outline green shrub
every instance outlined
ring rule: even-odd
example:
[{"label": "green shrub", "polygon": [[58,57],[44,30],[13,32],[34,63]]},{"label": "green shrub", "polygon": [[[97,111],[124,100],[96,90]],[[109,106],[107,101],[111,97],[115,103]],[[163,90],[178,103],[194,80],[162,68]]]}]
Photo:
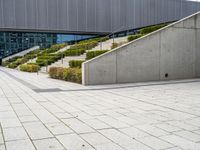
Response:
[{"label": "green shrub", "polygon": [[20,65],[25,63],[29,60],[28,59],[20,57],[15,57],[13,58],[12,58],[5,62],[7,63],[3,64],[9,67],[7,68],[12,68],[12,69],[16,68]]},{"label": "green shrub", "polygon": [[81,69],[77,68],[69,68],[55,67],[51,67],[49,70],[49,75],[51,78],[63,80],[72,82],[81,83],[82,79]]},{"label": "green shrub", "polygon": [[79,56],[85,53],[85,49],[81,49],[75,50],[76,49],[72,50],[74,49],[69,49],[68,51],[67,49],[64,53],[65,56]]},{"label": "green shrub", "polygon": [[11,58],[7,61],[10,63],[14,62],[15,61],[20,58],[22,58],[22,56],[17,56],[12,58]]},{"label": "green shrub", "polygon": [[112,43],[111,49],[117,48],[119,45],[118,43]]},{"label": "green shrub", "polygon": [[70,47],[70,49],[74,50],[83,49],[88,50],[93,48],[97,46],[98,44],[98,42],[96,41],[88,41],[90,42],[86,41],[81,43],[75,44],[75,45]]},{"label": "green shrub", "polygon": [[38,56],[37,61],[36,59],[36,63],[40,66],[44,66],[49,65],[55,62],[60,59],[61,59],[62,55],[62,53],[59,53],[55,54],[45,54]]},{"label": "green shrub", "polygon": [[64,68],[60,67],[51,67],[49,70],[49,75],[51,78],[63,80],[63,76]]},{"label": "green shrub", "polygon": [[43,59],[37,59],[36,62],[40,67],[48,65],[48,61]]},{"label": "green shrub", "polygon": [[28,63],[30,64],[26,64],[20,65],[20,69],[21,71],[30,72],[35,72],[39,71],[40,67],[36,64],[34,64]]},{"label": "green shrub", "polygon": [[157,25],[144,28],[140,30],[140,34],[148,34],[162,28],[166,26],[167,25],[169,24],[160,24],[162,25]]},{"label": "green shrub", "polygon": [[104,37],[100,38],[101,39],[97,41],[99,42],[103,42],[109,40],[109,37]]},{"label": "green shrub", "polygon": [[66,46],[68,45],[65,43],[61,43],[63,44],[56,44],[51,46],[52,50],[53,49],[59,50],[65,47]]},{"label": "green shrub", "polygon": [[38,56],[35,54],[28,54],[24,56],[25,58],[29,60],[34,58]]},{"label": "green shrub", "polygon": [[5,67],[9,65],[9,62],[7,61],[3,61],[2,63],[2,67],[3,66]]},{"label": "green shrub", "polygon": [[14,63],[9,63],[8,66],[8,68],[14,69],[18,67],[18,65],[17,64],[13,62]]},{"label": "green shrub", "polygon": [[143,36],[142,34],[137,34],[135,35],[129,35],[128,38],[128,42],[135,40]]},{"label": "green shrub", "polygon": [[98,42],[103,42],[109,40],[109,37],[107,36],[105,37],[100,37],[94,38],[87,40],[80,41],[78,44],[88,43],[91,42],[95,42],[93,41]]},{"label": "green shrub", "polygon": [[86,59],[88,60],[98,56],[104,53],[108,52],[108,50],[98,50],[96,51],[91,51],[86,53]]},{"label": "green shrub", "polygon": [[37,50],[35,50],[28,53],[24,56],[26,59],[32,59],[37,57],[38,55],[39,54],[43,51],[39,49]]},{"label": "green shrub", "polygon": [[63,48],[67,45],[65,43],[63,44],[56,44],[51,46],[50,48],[43,50],[41,54],[39,55],[44,55],[47,54],[45,55],[49,54],[54,53]]},{"label": "green shrub", "polygon": [[82,76],[81,69],[77,68],[66,68],[68,69],[64,69],[63,76],[63,80],[72,82],[81,83],[82,81]]},{"label": "green shrub", "polygon": [[29,60],[28,59],[24,58],[19,58],[14,62],[18,65],[20,65],[25,63]]},{"label": "green shrub", "polygon": [[81,66],[84,61],[85,60],[73,60],[69,61],[69,64],[70,68],[81,68]]}]

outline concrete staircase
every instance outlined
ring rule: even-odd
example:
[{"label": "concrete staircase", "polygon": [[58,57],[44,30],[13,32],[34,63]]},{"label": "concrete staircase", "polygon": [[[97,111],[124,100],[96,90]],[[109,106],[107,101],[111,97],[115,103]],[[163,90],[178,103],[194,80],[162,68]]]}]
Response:
[{"label": "concrete staircase", "polygon": [[61,49],[56,52],[55,53],[55,54],[61,52],[63,52],[69,49],[70,47],[70,45],[67,46]]},{"label": "concrete staircase", "polygon": [[[62,67],[66,68],[69,67],[69,61],[72,60],[85,60],[86,58],[86,52],[85,54],[78,56],[68,56],[63,58],[63,60],[61,59],[54,63],[46,67],[42,67],[40,71],[44,73],[48,72],[49,68],[52,67]],[[99,50],[101,49],[101,43],[102,45],[102,50],[111,50],[112,45],[113,41],[113,39],[110,39],[108,40],[98,44],[99,45],[94,48],[90,50],[86,50],[88,51],[92,51]],[[114,38],[114,42],[117,43],[123,43],[123,44],[127,42],[127,36],[125,37]],[[65,51],[66,50],[70,48],[70,46],[66,46],[66,47],[56,52],[56,53]]]},{"label": "concrete staircase", "polygon": [[200,77],[200,31],[199,33],[200,25],[200,12],[199,12],[181,20],[171,24],[165,27],[140,38],[113,50],[109,52],[98,57],[83,63],[82,74],[82,80],[84,85],[106,84],[127,83],[153,81],[172,80],[183,79],[187,79]]},{"label": "concrete staircase", "polygon": [[62,58],[64,59],[59,60],[56,62],[52,64],[47,67],[42,67],[40,71],[41,72],[45,73],[50,69],[48,68],[55,67],[61,67],[68,68],[69,66],[69,61],[72,60],[85,60],[86,58],[86,54],[82,54],[84,55],[76,56],[69,56]]},{"label": "concrete staircase", "polygon": [[[98,46],[94,47],[92,50],[92,51],[97,50],[102,50],[100,49],[105,50],[111,50],[111,48],[113,43],[113,39],[110,39],[108,40],[98,44]],[[114,38],[114,43],[116,43],[121,44],[119,43],[123,44],[127,43],[127,38],[129,37],[126,36],[124,37]]]}]

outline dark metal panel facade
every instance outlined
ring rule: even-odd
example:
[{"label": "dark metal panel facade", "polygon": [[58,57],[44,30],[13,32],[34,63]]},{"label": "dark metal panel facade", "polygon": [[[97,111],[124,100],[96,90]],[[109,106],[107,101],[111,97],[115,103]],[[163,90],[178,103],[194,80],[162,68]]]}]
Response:
[{"label": "dark metal panel facade", "polygon": [[37,29],[37,13],[36,0],[29,0],[27,1],[26,2],[26,23],[27,27],[29,27],[31,29]]},{"label": "dark metal panel facade", "polygon": [[106,33],[115,32],[121,30],[125,30],[138,28],[151,25],[156,24],[167,22],[174,21],[189,15],[200,10],[200,2],[193,0],[194,1],[184,0],[0,0],[0,30],[7,31],[27,31],[60,33]]}]

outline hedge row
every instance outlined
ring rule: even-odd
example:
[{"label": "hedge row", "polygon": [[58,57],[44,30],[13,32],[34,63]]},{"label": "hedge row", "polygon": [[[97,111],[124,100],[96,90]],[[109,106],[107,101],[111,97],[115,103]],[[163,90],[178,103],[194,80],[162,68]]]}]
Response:
[{"label": "hedge row", "polygon": [[86,53],[86,59],[88,60],[98,56],[109,51],[110,50],[99,50],[95,51],[90,51]]},{"label": "hedge row", "polygon": [[63,44],[57,44],[53,45],[49,48],[43,51],[41,55],[47,54],[54,53],[63,48],[67,45],[65,43]]},{"label": "hedge row", "polygon": [[16,68],[20,65],[27,62],[27,61],[31,59],[36,58],[41,51],[42,50],[37,50],[30,52],[25,55],[22,57],[23,56],[18,56],[11,58],[8,60],[3,62],[3,66],[7,67],[6,66],[10,68]]},{"label": "hedge row", "polygon": [[142,34],[137,34],[135,35],[129,35],[128,38],[128,42],[135,40],[143,36]]},{"label": "hedge row", "polygon": [[78,50],[74,49],[69,49],[65,51],[64,54],[66,56],[79,56],[85,53],[85,49],[76,49]]},{"label": "hedge row", "polygon": [[55,54],[47,54],[39,56],[38,57],[36,61],[36,63],[40,66],[44,66],[49,65],[53,63],[62,58],[62,53],[59,53]]},{"label": "hedge row", "polygon": [[164,27],[169,24],[160,24],[162,25],[157,25],[144,28],[139,31],[139,34],[132,35],[128,36],[128,42],[135,40],[145,35],[155,31]]},{"label": "hedge row", "polygon": [[40,70],[40,66],[36,64],[30,63],[31,64],[26,64],[20,65],[20,69],[21,71],[30,72],[38,72]]},{"label": "hedge row", "polygon": [[109,40],[109,39],[108,35],[107,37],[100,37],[87,40],[81,41],[78,43],[81,44],[95,41],[96,42],[103,42]]},{"label": "hedge row", "polygon": [[111,49],[114,49],[118,47],[120,45],[117,43],[112,43]]},{"label": "hedge row", "polygon": [[81,49],[88,50],[93,48],[97,46],[98,44],[98,42],[96,41],[88,41],[90,42],[86,41],[84,43],[80,43],[76,44],[75,45],[70,47],[71,50],[76,50]]},{"label": "hedge row", "polygon": [[29,60],[25,58],[20,57],[22,58],[17,58],[15,61],[8,64],[8,68],[12,68],[12,69],[16,68],[20,65],[25,63]]},{"label": "hedge row", "polygon": [[69,64],[70,68],[81,68],[82,64],[84,61],[85,60],[73,60],[69,61]]},{"label": "hedge row", "polygon": [[49,70],[49,75],[51,78],[63,80],[77,83],[81,83],[82,82],[82,78],[81,69],[77,68],[69,68],[55,67],[51,67]]},{"label": "hedge row", "polygon": [[157,25],[144,28],[140,30],[140,34],[145,35],[143,34],[148,34],[162,28],[166,26],[167,25],[169,24],[160,24],[162,25]]}]

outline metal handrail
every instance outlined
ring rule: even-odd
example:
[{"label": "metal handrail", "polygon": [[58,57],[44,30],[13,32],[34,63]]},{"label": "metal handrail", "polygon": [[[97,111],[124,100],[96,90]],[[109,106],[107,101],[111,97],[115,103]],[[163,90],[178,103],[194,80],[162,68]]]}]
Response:
[{"label": "metal handrail", "polygon": [[[115,42],[114,39],[114,37],[115,33],[119,32],[125,27],[123,26],[117,29],[118,30],[113,31],[109,34],[105,36],[106,37],[108,37],[112,35],[113,40],[113,44]],[[102,41],[100,41],[100,50],[102,50]],[[103,38],[104,38],[104,37],[103,37]]]}]

